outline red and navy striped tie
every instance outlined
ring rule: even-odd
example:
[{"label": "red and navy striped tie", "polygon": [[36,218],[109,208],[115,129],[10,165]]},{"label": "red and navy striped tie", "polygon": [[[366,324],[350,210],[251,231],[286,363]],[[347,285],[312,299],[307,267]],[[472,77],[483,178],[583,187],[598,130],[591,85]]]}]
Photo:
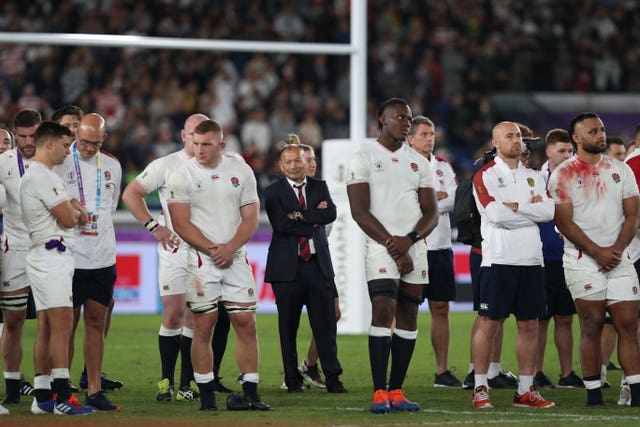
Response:
[{"label": "red and navy striped tie", "polygon": [[[299,255],[301,259],[305,262],[307,262],[311,259],[310,244],[309,238],[302,236],[299,239]],[[298,200],[301,211],[306,211],[306,204],[304,195],[302,190],[305,184],[304,183],[299,185],[293,185],[297,189],[298,195]]]}]

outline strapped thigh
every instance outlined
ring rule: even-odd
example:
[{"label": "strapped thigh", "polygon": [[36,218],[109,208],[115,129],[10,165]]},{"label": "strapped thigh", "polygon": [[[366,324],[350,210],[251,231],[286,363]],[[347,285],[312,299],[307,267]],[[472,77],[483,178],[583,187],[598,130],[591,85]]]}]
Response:
[{"label": "strapped thigh", "polygon": [[28,297],[28,293],[17,295],[8,295],[0,296],[0,308],[4,310],[15,311],[25,310],[27,307]]}]

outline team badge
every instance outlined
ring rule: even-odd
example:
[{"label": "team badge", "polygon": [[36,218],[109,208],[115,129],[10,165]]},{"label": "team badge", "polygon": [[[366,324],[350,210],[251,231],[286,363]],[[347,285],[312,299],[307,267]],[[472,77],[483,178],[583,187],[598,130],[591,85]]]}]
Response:
[{"label": "team badge", "polygon": [[240,185],[239,180],[237,177],[232,177],[231,180],[230,180],[233,186],[234,187],[238,187]]},{"label": "team badge", "polygon": [[442,170],[441,169],[437,169],[436,172],[437,175],[439,176],[443,176],[444,174]]},{"label": "team badge", "polygon": [[612,174],[612,179],[613,179],[615,183],[619,183],[620,182],[620,178],[619,174],[615,173]]},{"label": "team badge", "polygon": [[529,186],[533,188],[535,185],[535,180],[532,178],[527,178],[527,182]]},{"label": "team badge", "polygon": [[217,174],[212,174],[211,176],[211,180],[217,180],[219,179],[219,175]]},{"label": "team badge", "polygon": [[418,172],[419,170],[418,165],[415,163],[411,163],[410,166],[413,172]]},{"label": "team badge", "polygon": [[104,172],[104,176],[106,180],[111,180],[111,172],[107,170]]}]

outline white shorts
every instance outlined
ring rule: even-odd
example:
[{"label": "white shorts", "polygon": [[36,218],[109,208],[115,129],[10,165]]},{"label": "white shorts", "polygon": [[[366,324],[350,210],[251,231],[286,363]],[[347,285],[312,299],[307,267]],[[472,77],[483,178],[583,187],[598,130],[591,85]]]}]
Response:
[{"label": "white shorts", "polygon": [[414,270],[408,274],[401,275],[395,262],[392,257],[388,254],[386,247],[370,240],[367,240],[366,255],[365,260],[367,281],[382,279],[399,279],[406,283],[417,284],[429,284],[428,271],[427,250],[425,241],[422,239],[411,246],[408,253],[413,261]]},{"label": "white shorts", "polygon": [[187,267],[188,259],[188,251],[186,243],[182,242],[180,249],[174,253],[172,250],[166,250],[159,244],[157,249],[159,258],[158,275],[159,291],[161,296],[184,294],[186,290],[188,278],[188,271]]},{"label": "white shorts", "polygon": [[9,249],[8,251],[2,254],[2,285],[0,291],[5,292],[10,292],[29,287],[30,283],[26,275],[25,260],[29,250],[17,250]]},{"label": "white shorts", "polygon": [[73,307],[72,284],[75,265],[74,259],[69,248],[64,252],[60,252],[56,249],[48,250],[43,246],[31,249],[26,256],[26,273],[29,279],[33,293],[36,310],[39,311],[59,307]]},{"label": "white shorts", "polygon": [[258,299],[252,269],[246,257],[246,252],[242,250],[238,251],[234,256],[233,264],[228,269],[221,269],[216,266],[211,258],[192,249],[189,253],[189,279],[186,294],[186,301],[192,309],[208,305],[212,302],[220,301],[242,303],[257,303]]},{"label": "white shorts", "polygon": [[566,284],[574,300],[594,294],[600,293],[605,297],[601,300],[614,301],[627,301],[640,300],[640,288],[637,274],[632,263],[624,256],[619,266],[608,272],[600,272],[598,264],[588,255],[584,254],[578,259],[568,256],[563,256],[563,264]]}]

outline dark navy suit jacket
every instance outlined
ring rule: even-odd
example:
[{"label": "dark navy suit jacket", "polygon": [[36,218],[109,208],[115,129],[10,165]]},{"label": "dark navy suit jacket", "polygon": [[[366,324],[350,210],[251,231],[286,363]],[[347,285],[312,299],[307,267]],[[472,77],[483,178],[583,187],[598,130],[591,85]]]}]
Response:
[{"label": "dark navy suit jacket", "polygon": [[[299,220],[288,219],[287,214],[296,211],[301,211],[296,193],[289,183],[286,178],[282,177],[265,189],[265,208],[273,229],[272,239],[270,243],[264,280],[269,283],[278,282],[287,282],[295,280],[298,263],[298,243],[301,236],[312,238],[314,244],[320,272],[325,278],[330,279],[334,277],[334,273],[331,262],[325,225],[336,220],[336,206],[331,199],[326,182],[307,176],[305,188],[307,210],[302,212],[305,219]],[[318,204],[323,201],[327,201],[328,207],[323,209],[317,209]]]}]

